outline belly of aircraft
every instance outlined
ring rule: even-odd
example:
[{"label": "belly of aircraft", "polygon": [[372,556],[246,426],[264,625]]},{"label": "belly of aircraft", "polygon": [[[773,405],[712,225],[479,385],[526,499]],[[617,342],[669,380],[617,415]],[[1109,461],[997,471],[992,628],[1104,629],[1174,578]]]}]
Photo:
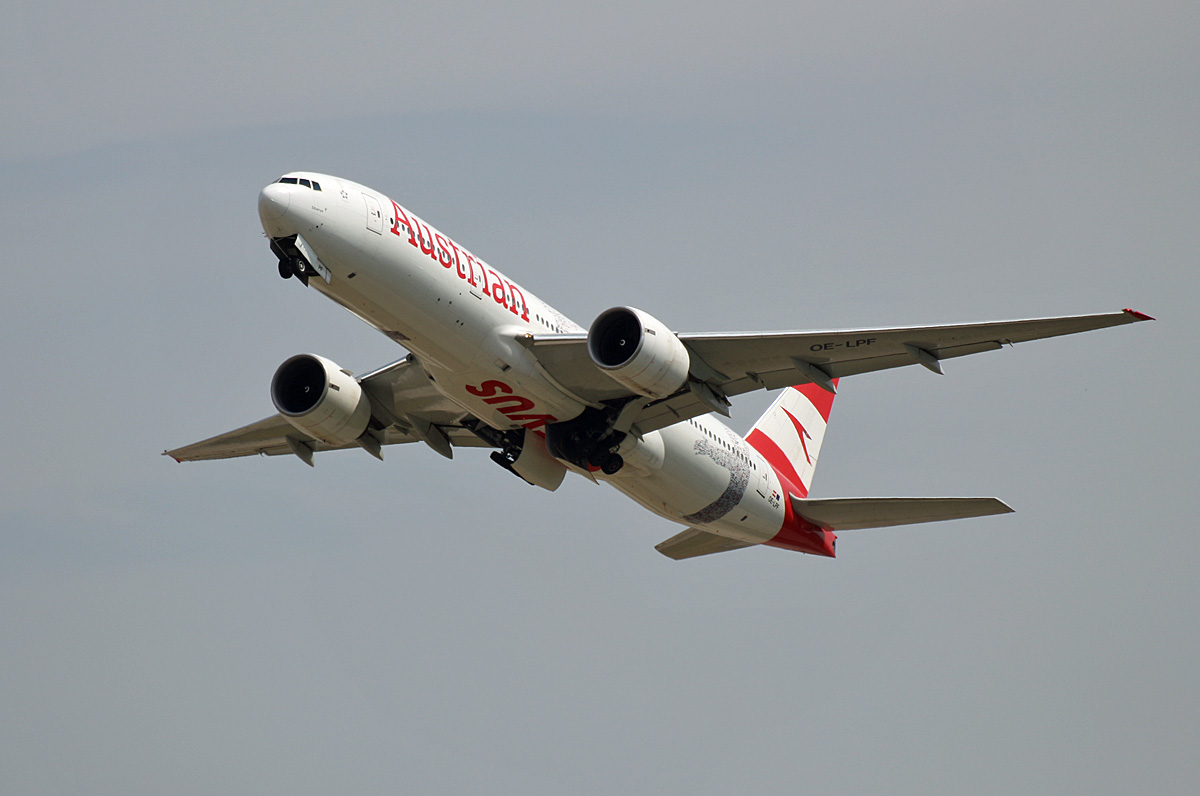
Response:
[{"label": "belly of aircraft", "polygon": [[657,514],[678,523],[753,542],[761,542],[776,536],[783,522],[783,510],[759,492],[757,474],[747,462],[734,455],[722,456],[723,449],[712,444],[708,438],[694,432],[690,424],[684,423],[664,429],[665,453],[662,467],[654,473],[641,475],[621,474],[606,480],[617,489]]}]

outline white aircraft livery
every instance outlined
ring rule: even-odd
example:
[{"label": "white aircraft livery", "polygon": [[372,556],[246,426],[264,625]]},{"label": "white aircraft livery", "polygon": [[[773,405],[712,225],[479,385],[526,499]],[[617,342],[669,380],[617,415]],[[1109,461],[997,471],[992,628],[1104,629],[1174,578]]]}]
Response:
[{"label": "white aircraft livery", "polygon": [[[869,498],[811,499],[808,495],[840,377],[913,364],[941,373],[941,360],[1000,348],[1008,344],[1153,319],[1132,310],[1094,315],[926,327],[751,333],[676,333],[648,313],[631,307],[608,308],[585,330],[401,204],[367,187],[329,175],[295,171],[261,189],[258,211],[281,275],[316,289],[407,349],[408,356],[357,377],[323,356],[299,353],[277,368],[269,388],[277,415],[203,441],[165,452],[178,461],[291,453],[312,466],[315,452],[358,447],[380,459],[386,445],[421,441],[448,459],[456,447],[491,447],[493,461],[530,484],[554,491],[570,470],[594,481],[605,481],[650,511],[687,528],[656,547],[669,558],[680,559],[760,545],[832,557],[840,531],[992,515],[1012,511],[997,498]],[[731,397],[756,389],[783,390],[744,438],[722,423]]]}]

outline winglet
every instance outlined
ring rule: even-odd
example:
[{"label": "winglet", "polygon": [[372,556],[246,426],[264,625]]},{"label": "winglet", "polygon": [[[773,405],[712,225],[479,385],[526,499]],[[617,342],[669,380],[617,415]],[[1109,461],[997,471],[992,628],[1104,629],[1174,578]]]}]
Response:
[{"label": "winglet", "polygon": [[1137,321],[1152,321],[1156,319],[1146,314],[1126,307],[1123,312],[1132,316]]}]

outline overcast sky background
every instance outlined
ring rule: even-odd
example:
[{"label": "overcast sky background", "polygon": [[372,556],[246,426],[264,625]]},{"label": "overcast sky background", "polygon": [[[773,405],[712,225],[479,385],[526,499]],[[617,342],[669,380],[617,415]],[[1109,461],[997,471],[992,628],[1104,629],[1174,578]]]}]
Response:
[{"label": "overcast sky background", "polygon": [[[0,24],[0,222],[6,265],[0,300],[0,430],[0,790],[19,794],[242,793],[968,793],[1193,794],[1200,782],[1196,364],[1200,236],[1200,8],[1187,2],[629,3],[207,3],[200,7],[17,1]],[[975,521],[843,534],[836,561],[761,548],[674,563],[652,549],[678,530],[607,489],[571,477],[555,495],[520,484],[475,450],[446,461],[419,445],[387,449],[384,464],[354,451],[320,456],[314,470],[289,457],[178,465],[158,453],[269,415],[268,379],[288,355],[311,350],[361,372],[404,352],[316,293],[279,279],[255,212],[258,189],[293,168],[337,173],[394,196],[584,325],[608,306],[633,303],[680,331],[820,328],[951,322],[1139,309],[1161,320],[952,361],[941,379],[918,367],[843,381],[813,495],[999,495],[1018,513]],[[739,398],[733,424],[744,433],[771,396]]]}]

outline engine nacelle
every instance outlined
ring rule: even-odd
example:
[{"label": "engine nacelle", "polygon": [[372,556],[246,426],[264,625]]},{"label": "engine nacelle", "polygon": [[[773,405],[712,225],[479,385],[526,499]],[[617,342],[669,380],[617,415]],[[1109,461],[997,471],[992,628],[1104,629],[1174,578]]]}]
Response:
[{"label": "engine nacelle", "polygon": [[601,313],[592,323],[588,333],[588,350],[593,362],[617,382],[642,395],[653,398],[661,398],[672,394],[686,382],[690,366],[690,357],[686,348],[676,335],[649,314],[631,307],[616,307]]},{"label": "engine nacelle", "polygon": [[271,385],[272,400],[279,413],[299,430],[331,445],[347,445],[358,439],[366,429],[371,416],[370,402],[358,382],[330,360],[311,354],[300,354],[287,359],[275,372]]}]

